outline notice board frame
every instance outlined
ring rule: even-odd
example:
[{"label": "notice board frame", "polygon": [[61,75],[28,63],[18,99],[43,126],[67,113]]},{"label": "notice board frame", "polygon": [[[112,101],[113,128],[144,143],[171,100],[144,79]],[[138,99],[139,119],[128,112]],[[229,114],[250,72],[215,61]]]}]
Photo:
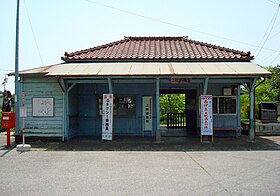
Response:
[{"label": "notice board frame", "polygon": [[54,97],[33,97],[32,100],[32,116],[35,117],[54,117]]}]

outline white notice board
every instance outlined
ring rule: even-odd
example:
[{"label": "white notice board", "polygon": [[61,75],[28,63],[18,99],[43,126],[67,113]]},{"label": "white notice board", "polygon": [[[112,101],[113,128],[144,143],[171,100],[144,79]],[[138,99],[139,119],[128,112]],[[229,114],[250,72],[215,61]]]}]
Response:
[{"label": "white notice board", "polygon": [[33,98],[32,101],[32,114],[33,116],[42,117],[49,117],[54,116],[54,98]]}]

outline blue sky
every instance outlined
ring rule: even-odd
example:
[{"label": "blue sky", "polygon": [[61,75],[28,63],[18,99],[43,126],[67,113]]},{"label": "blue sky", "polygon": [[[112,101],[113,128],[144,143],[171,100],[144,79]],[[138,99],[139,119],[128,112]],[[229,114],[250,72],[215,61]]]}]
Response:
[{"label": "blue sky", "polygon": [[[20,9],[20,70],[28,69],[63,62],[59,59],[66,51],[71,52],[119,40],[126,36],[187,36],[192,39],[244,51],[250,51],[256,57],[253,62],[264,66],[280,64],[280,14],[278,14],[274,22],[280,0],[154,0],[144,0],[138,1],[122,0],[26,0],[21,0]],[[0,0],[0,78],[1,84],[5,75],[14,70],[15,27],[16,7],[16,0]],[[13,91],[13,78],[10,76],[7,88]],[[273,21],[275,25],[271,28]],[[1,85],[0,90],[4,90]]]}]

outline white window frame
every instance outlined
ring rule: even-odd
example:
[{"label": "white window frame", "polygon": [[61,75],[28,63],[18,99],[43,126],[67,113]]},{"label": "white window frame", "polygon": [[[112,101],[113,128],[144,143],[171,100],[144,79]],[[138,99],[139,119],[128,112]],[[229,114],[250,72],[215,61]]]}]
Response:
[{"label": "white window frame", "polygon": [[[217,98],[217,112],[219,113],[214,113],[214,106],[213,109],[213,115],[237,115],[237,105],[238,107],[237,100],[237,96],[213,96],[213,105],[214,103],[214,98]],[[222,98],[230,98],[235,99],[236,102],[235,107],[235,113],[220,113],[220,108],[219,99]]]}]

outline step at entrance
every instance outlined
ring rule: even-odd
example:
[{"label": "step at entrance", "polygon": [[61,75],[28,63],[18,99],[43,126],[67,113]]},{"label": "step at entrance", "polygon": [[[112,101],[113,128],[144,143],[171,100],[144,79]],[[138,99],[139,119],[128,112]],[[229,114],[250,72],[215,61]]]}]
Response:
[{"label": "step at entrance", "polygon": [[173,128],[169,129],[165,127],[163,128],[161,128],[161,136],[164,137],[186,137],[187,135],[187,129],[185,128]]}]

